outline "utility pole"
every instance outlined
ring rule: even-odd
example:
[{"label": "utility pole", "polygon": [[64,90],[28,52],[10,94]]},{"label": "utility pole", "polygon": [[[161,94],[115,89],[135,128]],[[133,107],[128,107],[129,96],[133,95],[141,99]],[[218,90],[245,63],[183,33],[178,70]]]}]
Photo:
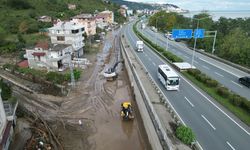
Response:
[{"label": "utility pole", "polygon": [[217,31],[215,31],[215,34],[213,43],[212,54],[214,54],[215,48],[215,44],[217,33]]},{"label": "utility pole", "polygon": [[69,65],[71,77],[71,85],[73,89],[75,86],[75,82],[74,73],[73,66],[71,58],[71,53],[69,52],[65,53],[68,55],[69,59]]},{"label": "utility pole", "polygon": [[[192,56],[191,67],[192,68],[193,68],[193,64],[195,52],[196,45],[197,39],[198,38],[194,35],[195,40],[194,45]],[[197,32],[199,25],[199,21],[210,17],[210,16],[202,18],[199,19],[193,18],[194,20],[198,20],[196,30]]]}]

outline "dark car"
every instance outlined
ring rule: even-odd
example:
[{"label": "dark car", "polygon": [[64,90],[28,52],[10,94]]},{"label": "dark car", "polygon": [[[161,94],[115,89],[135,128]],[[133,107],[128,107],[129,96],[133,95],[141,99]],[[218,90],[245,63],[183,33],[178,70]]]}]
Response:
[{"label": "dark car", "polygon": [[248,87],[249,89],[250,87],[250,77],[244,76],[246,77],[243,77],[239,78],[239,82],[244,85]]}]

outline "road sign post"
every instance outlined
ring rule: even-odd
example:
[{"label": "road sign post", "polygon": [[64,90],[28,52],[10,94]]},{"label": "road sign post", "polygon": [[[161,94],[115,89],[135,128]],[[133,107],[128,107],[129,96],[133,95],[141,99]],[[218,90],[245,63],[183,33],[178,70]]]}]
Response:
[{"label": "road sign post", "polygon": [[181,39],[179,38],[184,39],[188,39],[192,38],[192,34],[193,30],[191,29],[173,29],[172,32],[172,37],[175,39]]}]

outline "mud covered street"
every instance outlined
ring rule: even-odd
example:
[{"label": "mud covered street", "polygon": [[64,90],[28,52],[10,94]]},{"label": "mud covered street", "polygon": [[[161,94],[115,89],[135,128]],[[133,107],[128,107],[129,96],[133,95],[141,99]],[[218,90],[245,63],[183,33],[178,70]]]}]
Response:
[{"label": "mud covered street", "polygon": [[[108,68],[114,65],[115,62],[121,58],[119,51],[118,38],[115,38],[118,32],[113,32],[108,34],[97,55],[93,53],[85,55],[91,61],[92,65],[85,69],[81,78],[77,83],[76,88],[70,91],[67,97],[59,97],[39,94],[35,96],[16,91],[14,93],[22,99],[19,100],[23,102],[22,106],[28,110],[39,114],[46,120],[64,148],[67,150],[78,150],[82,149],[99,150],[115,149],[123,150],[132,149],[139,150],[150,149],[140,117],[134,101],[126,71],[123,65],[119,64],[117,68],[118,74],[118,78],[114,81],[106,81],[102,73]],[[120,111],[121,103],[125,101],[131,101],[134,111],[135,119],[132,121],[123,121],[120,115]],[[36,97],[39,97],[39,106],[37,101]],[[12,145],[12,149],[18,149],[18,148]]]}]

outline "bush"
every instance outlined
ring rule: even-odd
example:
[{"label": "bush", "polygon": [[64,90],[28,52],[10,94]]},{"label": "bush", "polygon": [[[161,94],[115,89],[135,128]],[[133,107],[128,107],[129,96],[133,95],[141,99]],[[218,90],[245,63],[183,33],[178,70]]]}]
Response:
[{"label": "bush", "polygon": [[243,99],[241,103],[241,107],[245,110],[250,113],[250,101],[246,100],[248,99],[242,98]]},{"label": "bush", "polygon": [[2,91],[0,96],[1,96],[3,100],[7,100],[11,98],[12,94],[12,91],[10,86],[4,82],[2,81],[4,80],[0,80],[0,88]]},{"label": "bush", "polygon": [[187,72],[191,75],[195,76],[202,73],[201,72],[201,71],[197,69],[188,69]]},{"label": "bush", "polygon": [[210,79],[206,80],[206,82],[207,86],[212,87],[217,87],[218,86],[218,82],[217,81],[212,79]]},{"label": "bush", "polygon": [[[76,81],[79,80],[79,79],[81,75],[81,71],[77,69],[74,69],[73,73],[74,71],[74,77]],[[65,73],[65,79],[66,81],[70,81],[71,79],[71,74],[69,71],[66,75]]]},{"label": "bush", "polygon": [[208,80],[208,78],[205,74],[201,73],[202,74],[197,74],[195,77],[197,80],[203,83],[206,83],[206,80]]},{"label": "bush", "polygon": [[52,82],[55,83],[60,84],[64,82],[66,80],[64,75],[60,74],[56,72],[50,72],[46,74],[46,78],[47,80]]},{"label": "bush", "polygon": [[227,98],[231,95],[227,88],[223,87],[218,87],[216,90],[217,94],[218,94],[223,97],[226,98]]},{"label": "bush", "polygon": [[233,95],[229,97],[230,102],[234,105],[239,107],[242,103],[242,99],[239,95],[233,94]]},{"label": "bush", "polygon": [[176,134],[177,138],[178,138],[183,142],[186,144],[190,145],[195,139],[195,136],[193,132],[192,133],[192,129],[182,125],[180,126],[176,129]]}]

